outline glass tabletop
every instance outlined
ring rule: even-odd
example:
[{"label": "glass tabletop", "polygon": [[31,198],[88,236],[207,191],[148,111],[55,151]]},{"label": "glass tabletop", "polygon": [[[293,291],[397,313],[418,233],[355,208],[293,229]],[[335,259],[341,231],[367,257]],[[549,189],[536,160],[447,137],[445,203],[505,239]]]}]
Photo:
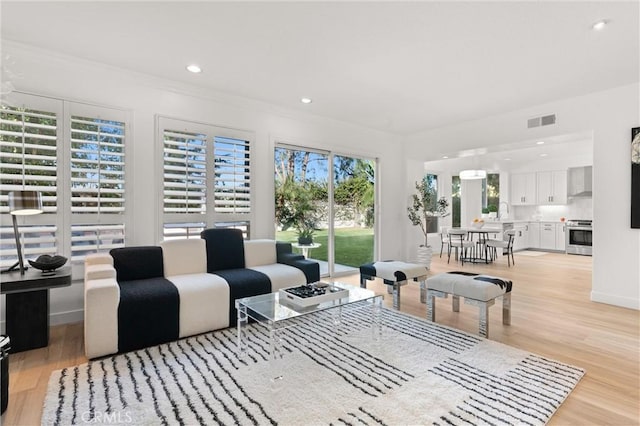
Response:
[{"label": "glass tabletop", "polygon": [[259,321],[267,321],[276,322],[294,318],[311,313],[371,299],[378,297],[373,291],[342,283],[333,283],[334,287],[348,290],[348,296],[306,307],[298,306],[287,301],[283,300],[281,302],[279,292],[264,294],[235,300],[235,308],[246,307],[249,316]]}]

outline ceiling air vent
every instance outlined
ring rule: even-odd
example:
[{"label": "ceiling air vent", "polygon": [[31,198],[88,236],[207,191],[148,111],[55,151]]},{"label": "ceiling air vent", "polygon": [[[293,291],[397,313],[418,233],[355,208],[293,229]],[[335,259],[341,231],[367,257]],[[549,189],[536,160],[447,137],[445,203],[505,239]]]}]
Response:
[{"label": "ceiling air vent", "polygon": [[528,119],[527,124],[527,128],[531,128],[549,125],[555,124],[556,122],[556,116],[555,114],[551,114],[549,115],[541,116]]}]

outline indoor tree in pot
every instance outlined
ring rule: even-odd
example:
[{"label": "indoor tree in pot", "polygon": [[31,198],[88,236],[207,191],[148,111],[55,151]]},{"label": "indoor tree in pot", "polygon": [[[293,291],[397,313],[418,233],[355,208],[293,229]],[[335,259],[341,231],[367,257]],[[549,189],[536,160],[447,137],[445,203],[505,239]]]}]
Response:
[{"label": "indoor tree in pot", "polygon": [[414,226],[420,226],[425,238],[424,243],[418,247],[418,263],[423,264],[429,269],[433,250],[428,243],[428,235],[432,221],[436,220],[440,217],[445,217],[451,214],[447,211],[449,204],[445,197],[437,198],[437,192],[435,187],[429,179],[425,176],[420,182],[416,182],[416,193],[412,195],[412,203],[407,209],[409,219]]}]

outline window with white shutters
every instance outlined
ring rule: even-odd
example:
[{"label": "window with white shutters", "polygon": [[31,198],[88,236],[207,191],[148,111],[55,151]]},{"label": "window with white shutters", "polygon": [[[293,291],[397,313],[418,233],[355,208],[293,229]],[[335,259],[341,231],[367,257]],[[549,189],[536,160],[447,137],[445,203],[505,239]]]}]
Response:
[{"label": "window with white shutters", "polygon": [[206,135],[172,130],[165,130],[163,135],[164,143],[163,157],[164,161],[164,189],[163,193],[164,199],[163,209],[165,213],[191,213],[202,214],[206,213],[206,190],[207,162]]},{"label": "window with white shutters", "polygon": [[250,164],[249,141],[217,136],[214,139],[214,166],[215,176],[214,180],[215,200],[215,212],[249,214],[251,205],[250,201]]},{"label": "window with white shutters", "polygon": [[124,245],[125,225],[125,132],[127,115],[124,111],[15,92],[11,96],[11,103],[2,105],[0,112],[0,220],[0,268],[16,263],[17,254],[11,218],[8,207],[8,195],[10,191],[22,189],[40,191],[43,200],[44,214],[18,217],[19,232],[26,259],[34,259],[43,254],[61,254],[79,263],[86,254]]},{"label": "window with white shutters", "polygon": [[103,251],[108,251],[113,248],[123,247],[125,244],[125,229],[123,224],[108,225],[100,224],[83,224],[81,225],[71,225],[71,231],[72,261],[82,261],[87,254]]},{"label": "window with white shutters", "polygon": [[71,213],[122,213],[124,209],[125,155],[124,148],[124,133],[125,123],[85,117],[72,116],[70,121],[71,125]]},{"label": "window with white shutters", "polygon": [[16,190],[33,190],[41,192],[45,212],[55,212],[57,207],[57,142],[58,122],[57,113],[32,109],[14,107],[3,105],[0,114],[0,213],[8,213],[8,192]]},{"label": "window with white shutters", "polygon": [[8,205],[8,193],[17,190],[33,190],[41,192],[44,214],[37,215],[17,217],[18,229],[25,259],[34,259],[43,254],[54,255],[59,253],[58,219],[54,213],[59,212],[58,185],[58,159],[59,115],[61,103],[47,100],[40,105],[31,108],[23,106],[2,105],[0,112],[0,215],[2,222],[0,229],[0,268],[4,269],[14,264],[18,258],[13,227]]},{"label": "window with white shutters", "polygon": [[[106,251],[112,248],[121,247],[125,245],[125,227],[124,223],[125,199],[125,122],[93,116],[89,114],[72,114],[69,119],[70,129],[70,182],[71,238],[71,261],[82,261],[87,254]],[[99,113],[108,113],[100,109],[77,106],[75,110]]]},{"label": "window with white shutters", "polygon": [[248,235],[251,219],[251,174],[250,161],[251,133],[226,129],[199,123],[194,123],[162,117],[159,120],[159,136],[163,149],[162,163],[163,187],[161,207],[163,214],[162,236],[166,239],[199,237],[200,230],[215,226],[219,223],[242,223],[243,228]]}]

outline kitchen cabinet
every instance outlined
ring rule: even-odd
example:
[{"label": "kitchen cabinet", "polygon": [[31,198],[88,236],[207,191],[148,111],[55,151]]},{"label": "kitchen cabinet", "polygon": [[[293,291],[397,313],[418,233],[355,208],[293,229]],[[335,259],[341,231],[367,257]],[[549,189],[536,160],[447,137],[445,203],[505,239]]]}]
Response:
[{"label": "kitchen cabinet", "polygon": [[529,226],[528,239],[528,246],[535,249],[540,247],[540,224],[537,222],[532,222],[527,226]]},{"label": "kitchen cabinet", "polygon": [[514,251],[523,250],[529,247],[529,225],[525,223],[518,225],[514,227],[515,233],[513,248]]},{"label": "kitchen cabinet", "polygon": [[546,171],[544,172],[538,172],[536,175],[537,201],[539,205],[562,205],[567,204],[567,171]]},{"label": "kitchen cabinet", "polygon": [[554,223],[550,223],[540,222],[540,242],[539,248],[543,249],[554,250],[556,249],[556,227]]},{"label": "kitchen cabinet", "polygon": [[566,251],[566,242],[565,238],[566,226],[564,223],[560,223],[556,224],[556,250]]},{"label": "kitchen cabinet", "polygon": [[511,205],[536,205],[536,173],[515,173],[511,175]]}]

